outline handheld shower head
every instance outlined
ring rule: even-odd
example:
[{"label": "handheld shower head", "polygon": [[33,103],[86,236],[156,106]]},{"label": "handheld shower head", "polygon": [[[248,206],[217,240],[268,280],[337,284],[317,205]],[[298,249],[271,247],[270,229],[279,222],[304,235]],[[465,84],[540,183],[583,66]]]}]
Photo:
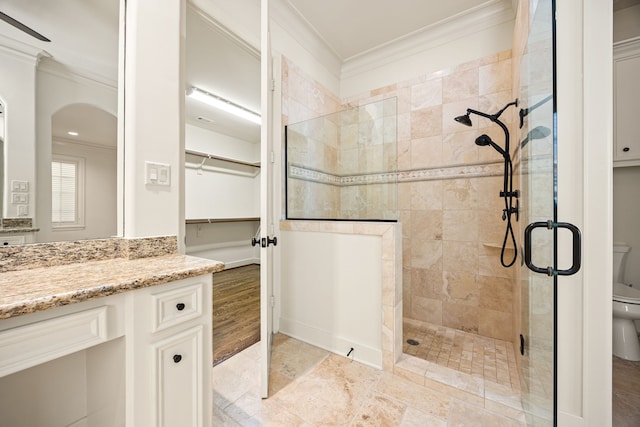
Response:
[{"label": "handheld shower head", "polygon": [[456,117],[455,118],[454,120],[466,126],[472,127],[472,123],[470,119],[470,114],[468,113],[465,115],[464,115]]},{"label": "handheld shower head", "polygon": [[488,135],[484,134],[480,136],[475,140],[475,144],[479,146],[487,146],[491,144],[492,142],[491,138]]},{"label": "handheld shower head", "polygon": [[488,135],[484,134],[482,134],[475,140],[475,144],[479,146],[491,146],[497,151],[504,157],[506,158],[507,156],[506,152],[500,147],[492,141],[492,140]]}]

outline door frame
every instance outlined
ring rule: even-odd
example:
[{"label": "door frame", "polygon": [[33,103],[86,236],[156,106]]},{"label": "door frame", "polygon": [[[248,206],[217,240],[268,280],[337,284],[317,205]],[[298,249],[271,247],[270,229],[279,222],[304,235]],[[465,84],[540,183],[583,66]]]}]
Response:
[{"label": "door frame", "polygon": [[[564,0],[557,3],[558,158],[561,165],[558,169],[558,218],[576,224],[583,230],[583,269],[578,275],[559,278],[558,331],[558,426],[611,425],[612,301],[612,151],[613,147],[612,56],[612,37],[613,15],[612,2],[594,2],[582,0]],[[559,266],[570,265],[569,238],[561,238],[559,244]]]}]

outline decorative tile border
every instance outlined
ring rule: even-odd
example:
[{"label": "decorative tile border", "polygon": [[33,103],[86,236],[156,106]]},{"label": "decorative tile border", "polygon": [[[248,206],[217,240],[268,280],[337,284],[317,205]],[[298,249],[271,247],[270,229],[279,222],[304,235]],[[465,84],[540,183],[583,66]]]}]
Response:
[{"label": "decorative tile border", "polygon": [[380,184],[387,184],[399,182],[404,182],[438,180],[476,177],[503,176],[503,163],[483,163],[464,165],[457,165],[444,167],[375,173],[356,175],[338,175],[316,170],[293,164],[288,165],[288,178],[344,187],[345,186]]}]

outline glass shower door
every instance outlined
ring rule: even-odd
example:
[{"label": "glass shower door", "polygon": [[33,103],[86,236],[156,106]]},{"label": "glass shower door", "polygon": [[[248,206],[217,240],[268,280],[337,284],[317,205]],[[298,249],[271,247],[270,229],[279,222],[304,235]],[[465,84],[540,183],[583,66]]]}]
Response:
[{"label": "glass shower door", "polygon": [[[537,426],[557,425],[557,382],[556,378],[557,356],[557,296],[558,276],[575,274],[580,267],[580,231],[572,224],[557,222],[557,155],[555,81],[555,2],[551,0],[539,0],[531,12],[529,36],[520,65],[520,171],[522,194],[521,223],[528,224],[524,230],[524,255],[526,267],[522,269],[520,288],[521,298],[520,374],[522,394],[522,402],[528,425]],[[573,237],[573,265],[564,271],[557,266],[557,245],[558,229],[569,229]]]}]

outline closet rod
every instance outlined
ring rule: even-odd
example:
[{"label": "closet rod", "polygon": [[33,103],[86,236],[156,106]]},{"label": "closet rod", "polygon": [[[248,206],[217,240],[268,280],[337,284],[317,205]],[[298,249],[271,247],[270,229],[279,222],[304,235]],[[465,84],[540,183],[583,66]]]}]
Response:
[{"label": "closet rod", "polygon": [[249,222],[260,221],[260,217],[248,217],[246,218],[225,218],[203,219],[186,219],[186,224],[201,224],[213,223],[236,222]]},{"label": "closet rod", "polygon": [[247,162],[239,160],[218,156],[206,153],[190,150],[185,150],[186,154],[210,159],[223,161],[253,167],[260,168],[260,164],[258,163]]}]

